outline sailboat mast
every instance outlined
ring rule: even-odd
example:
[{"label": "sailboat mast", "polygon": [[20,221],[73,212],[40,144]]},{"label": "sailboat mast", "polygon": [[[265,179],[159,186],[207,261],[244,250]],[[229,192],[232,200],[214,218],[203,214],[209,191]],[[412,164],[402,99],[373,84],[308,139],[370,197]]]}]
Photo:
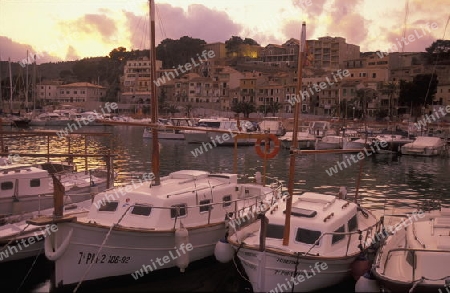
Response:
[{"label": "sailboat mast", "polygon": [[10,110],[12,114],[13,108],[13,101],[12,103],[13,95],[12,79],[11,62],[9,57],[8,62],[9,66],[10,88]]},{"label": "sailboat mast", "polygon": [[1,109],[5,109],[3,108],[3,104],[2,87],[2,70],[1,66],[2,62],[1,53],[0,54],[0,105]]},{"label": "sailboat mast", "polygon": [[28,110],[28,95],[29,89],[28,72],[28,67],[29,61],[28,63],[29,54],[27,49],[27,57],[26,61],[27,59],[26,68],[26,85],[25,96],[26,102],[25,100],[26,113]]},{"label": "sailboat mast", "polygon": [[33,109],[33,115],[34,115],[36,108],[36,55],[35,53],[33,62],[32,81],[32,91]]},{"label": "sailboat mast", "polygon": [[294,152],[298,147],[298,135],[299,121],[300,109],[302,106],[302,75],[304,59],[304,53],[306,42],[306,24],[304,21],[302,24],[301,36],[299,46],[298,68],[297,71],[298,76],[297,81],[297,86],[296,90],[297,94],[296,102],[294,106],[294,113],[293,136],[291,149],[290,156],[289,177],[288,186],[288,191],[289,195],[286,202],[285,223],[284,231],[283,236],[283,245],[285,246],[289,245],[290,229],[290,221],[292,204],[292,200],[294,188],[295,178],[295,170],[296,152]]},{"label": "sailboat mast", "polygon": [[[149,0],[150,31],[150,53],[151,79],[150,83],[151,95],[151,123],[156,124],[158,120],[158,101],[156,91],[156,86],[154,82],[156,79],[156,61],[155,38],[155,7],[154,0]],[[154,185],[160,185],[160,177],[159,169],[160,165],[159,156],[158,128],[152,128],[152,170],[154,177],[155,175]]]}]

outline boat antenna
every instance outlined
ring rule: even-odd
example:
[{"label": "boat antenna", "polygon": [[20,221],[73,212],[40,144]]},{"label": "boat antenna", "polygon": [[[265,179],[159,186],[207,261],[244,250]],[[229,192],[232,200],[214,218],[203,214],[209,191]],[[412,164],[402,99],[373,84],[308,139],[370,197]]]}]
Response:
[{"label": "boat antenna", "polygon": [[304,59],[304,54],[306,42],[306,24],[304,21],[302,24],[301,36],[299,46],[298,68],[297,71],[298,75],[296,92],[297,91],[294,108],[294,114],[293,135],[291,148],[290,153],[290,163],[289,172],[288,191],[289,195],[286,200],[285,224],[283,236],[283,245],[285,246],[289,245],[290,224],[290,220],[293,194],[295,178],[295,171],[296,151],[298,147],[298,143],[297,138],[298,134],[300,109],[302,105],[302,75]]},{"label": "boat antenna", "polygon": [[[158,102],[156,90],[156,86],[154,82],[156,79],[156,61],[155,38],[155,7],[154,0],[149,0],[150,29],[150,63],[151,71],[150,69],[151,77],[150,87],[151,91],[151,119],[152,123],[156,123],[158,116]],[[160,174],[159,170],[160,164],[159,155],[158,129],[154,127],[152,129],[152,171],[154,175],[154,185],[156,186],[160,185]]]}]

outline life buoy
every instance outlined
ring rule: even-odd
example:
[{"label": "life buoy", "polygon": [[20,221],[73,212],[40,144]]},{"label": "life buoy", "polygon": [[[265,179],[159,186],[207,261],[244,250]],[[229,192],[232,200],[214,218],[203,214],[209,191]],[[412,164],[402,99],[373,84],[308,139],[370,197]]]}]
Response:
[{"label": "life buoy", "polygon": [[73,230],[72,228],[58,249],[57,247],[56,249],[54,241],[56,241],[55,237],[56,237],[55,232],[45,238],[44,243],[45,254],[47,258],[51,261],[55,261],[59,259],[66,250],[70,242],[72,236]]},{"label": "life buoy", "polygon": [[[273,134],[269,134],[267,138],[258,138],[256,142],[255,143],[255,150],[258,155],[262,158],[270,159],[275,157],[278,153],[280,148],[280,142],[277,137],[277,136]],[[270,144],[270,140],[274,142],[274,149],[266,153],[261,147],[261,141],[265,141]],[[264,148],[265,150],[265,146],[264,144]]]}]

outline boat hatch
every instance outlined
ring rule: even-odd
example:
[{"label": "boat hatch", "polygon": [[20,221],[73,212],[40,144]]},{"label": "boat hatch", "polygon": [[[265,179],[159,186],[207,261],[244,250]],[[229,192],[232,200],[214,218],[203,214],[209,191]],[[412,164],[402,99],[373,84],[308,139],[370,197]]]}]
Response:
[{"label": "boat hatch", "polygon": [[[292,207],[291,210],[291,215],[299,217],[303,217],[312,218],[316,216],[317,215],[317,211],[313,210],[310,210],[296,207]],[[284,212],[285,214],[285,211]]]}]

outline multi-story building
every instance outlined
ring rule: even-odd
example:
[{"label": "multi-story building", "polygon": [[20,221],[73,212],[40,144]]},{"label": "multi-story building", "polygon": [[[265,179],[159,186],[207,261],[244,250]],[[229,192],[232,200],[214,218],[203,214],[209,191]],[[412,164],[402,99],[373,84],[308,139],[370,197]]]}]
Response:
[{"label": "multi-story building", "polygon": [[[141,102],[150,100],[151,73],[150,71],[151,67],[151,63],[148,57],[142,57],[135,60],[128,60],[124,67],[124,74],[121,79],[121,96],[120,101],[121,103],[136,104],[143,103]],[[162,66],[162,61],[156,60],[156,71],[158,78],[161,74]]]},{"label": "multi-story building", "polygon": [[224,43],[220,42],[214,42],[216,43],[211,43],[205,44],[204,43],[203,48],[208,51],[213,51],[214,53],[214,57],[209,59],[212,61],[214,61],[220,59],[226,58],[226,48]]},{"label": "multi-story building", "polygon": [[352,44],[347,44],[345,38],[339,37],[328,37],[322,37],[317,40],[307,40],[307,50],[309,56],[311,56],[311,66],[318,68],[329,69],[333,69],[344,68],[344,62],[347,60],[356,59],[360,57],[360,47],[356,45]]},{"label": "multi-story building", "polygon": [[87,109],[91,109],[96,107],[92,105],[96,105],[101,102],[106,95],[106,88],[104,87],[86,82],[77,82],[79,83],[74,83],[63,85],[58,86],[58,94],[55,102],[60,103],[70,104],[77,107],[81,107]]},{"label": "multi-story building", "polygon": [[58,96],[59,92],[58,88],[61,84],[62,86],[63,81],[52,81],[48,80],[50,81],[44,81],[36,85],[36,99],[41,101],[44,104],[54,104],[58,103]]},{"label": "multi-story building", "polygon": [[260,58],[262,62],[267,63],[278,66],[283,65],[288,65],[297,66],[299,51],[299,40],[292,38],[288,40],[288,41],[281,45],[273,44],[268,45],[262,50]]},{"label": "multi-story building", "polygon": [[450,105],[450,83],[439,83],[437,87],[437,91],[434,98],[433,104],[438,105],[446,105],[444,106]]}]

